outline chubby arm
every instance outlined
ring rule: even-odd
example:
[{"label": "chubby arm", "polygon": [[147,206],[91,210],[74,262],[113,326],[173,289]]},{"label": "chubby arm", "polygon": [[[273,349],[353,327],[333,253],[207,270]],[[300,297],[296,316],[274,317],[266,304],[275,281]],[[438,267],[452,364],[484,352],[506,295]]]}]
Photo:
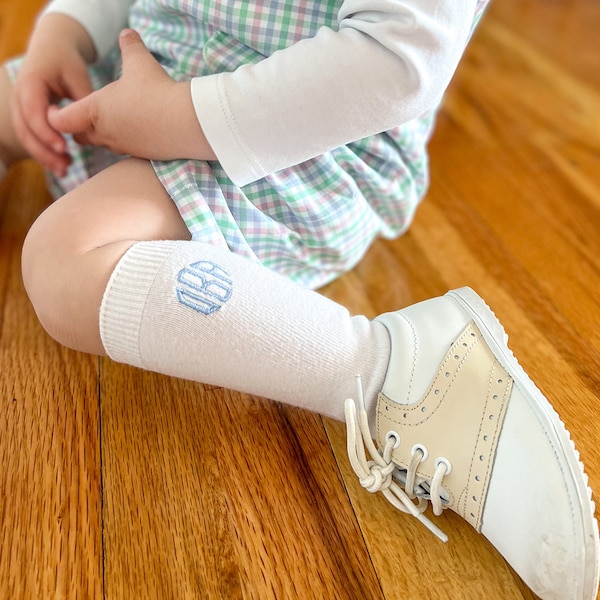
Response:
[{"label": "chubby arm", "polygon": [[192,83],[174,83],[151,56],[135,32],[130,31],[120,38],[124,64],[123,77],[112,85],[64,109],[52,111],[48,119],[57,130],[74,134],[79,141],[106,146],[118,152],[151,159],[194,158],[219,160],[234,183],[242,185],[352,141],[395,127],[420,115],[437,105],[455,70],[466,45],[475,14],[477,0],[345,0],[339,13],[340,30],[322,28],[315,37],[303,40],[255,64],[245,65],[233,72],[192,79]]},{"label": "chubby arm", "polygon": [[171,79],[146,48],[137,32],[128,28],[120,33],[119,40],[123,63],[122,76],[116,81],[93,93],[61,109],[52,105],[48,112],[48,122],[58,131],[72,134],[79,143],[106,147],[118,154],[125,154],[147,159],[166,160],[182,158],[192,158],[202,160],[212,160],[216,157],[206,139],[195,114],[191,98],[189,82],[177,82]]}]

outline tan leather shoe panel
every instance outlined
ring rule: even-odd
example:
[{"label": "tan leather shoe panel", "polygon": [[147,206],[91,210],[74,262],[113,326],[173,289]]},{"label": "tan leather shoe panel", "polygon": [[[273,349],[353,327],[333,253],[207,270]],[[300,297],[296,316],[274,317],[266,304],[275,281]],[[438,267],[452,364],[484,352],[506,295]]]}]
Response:
[{"label": "tan leather shoe panel", "polygon": [[381,393],[378,400],[376,430],[379,446],[384,447],[387,433],[393,431],[399,435],[400,445],[393,451],[392,460],[400,469],[407,469],[411,461],[413,448],[418,445],[427,449],[427,455],[417,468],[417,476],[429,480],[433,478],[437,458],[446,458],[452,466],[451,472],[444,477],[443,486],[450,496],[449,507],[459,514],[479,531],[496,448],[512,387],[512,379],[497,361],[474,323],[470,323],[453,344],[441,364],[429,388],[420,401],[409,405],[398,404]]}]

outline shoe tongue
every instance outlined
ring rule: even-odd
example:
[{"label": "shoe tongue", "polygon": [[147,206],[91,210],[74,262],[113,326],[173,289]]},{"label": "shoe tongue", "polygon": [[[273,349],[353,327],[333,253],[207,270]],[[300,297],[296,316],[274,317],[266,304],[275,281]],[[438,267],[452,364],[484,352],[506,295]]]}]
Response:
[{"label": "shoe tongue", "polygon": [[[420,498],[430,499],[430,483],[425,479],[417,477],[415,483],[415,488],[414,492],[417,497]],[[400,483],[404,490],[405,489],[407,474],[407,470],[403,469],[396,469],[393,474],[393,478]],[[440,496],[443,502],[449,503],[450,499],[450,496],[446,489],[442,486],[440,486]]]}]

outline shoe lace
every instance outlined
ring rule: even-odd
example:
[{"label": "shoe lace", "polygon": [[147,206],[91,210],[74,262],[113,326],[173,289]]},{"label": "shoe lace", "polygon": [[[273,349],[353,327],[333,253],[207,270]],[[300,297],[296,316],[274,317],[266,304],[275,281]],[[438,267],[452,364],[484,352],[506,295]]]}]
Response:
[{"label": "shoe lace", "polygon": [[[362,486],[371,493],[381,492],[388,501],[399,510],[415,517],[443,542],[448,541],[448,536],[442,531],[423,514],[428,505],[427,499],[416,496],[416,487],[421,485],[422,481],[418,482],[416,474],[417,468],[424,455],[423,450],[417,449],[414,453],[404,479],[405,492],[392,475],[397,468],[392,459],[392,451],[401,443],[396,434],[390,432],[386,437],[386,443],[381,453],[376,447],[371,437],[367,414],[364,401],[360,376],[357,376],[357,402],[348,398],[345,403],[345,416],[347,428],[347,450],[351,465]],[[444,509],[440,494],[443,477],[449,472],[448,461],[437,461],[434,475],[429,484],[430,496],[434,514],[440,515]],[[365,446],[368,451],[371,459],[366,459]],[[416,497],[417,503],[412,502]]]}]

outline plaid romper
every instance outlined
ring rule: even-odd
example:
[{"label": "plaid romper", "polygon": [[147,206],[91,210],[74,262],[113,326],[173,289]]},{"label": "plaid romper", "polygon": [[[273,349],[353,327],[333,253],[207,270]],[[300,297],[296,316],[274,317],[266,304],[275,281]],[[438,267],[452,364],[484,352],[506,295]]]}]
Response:
[{"label": "plaid romper", "polygon": [[[409,226],[428,185],[427,145],[434,122],[434,110],[397,128],[343,146],[295,166],[277,172],[242,187],[235,186],[217,162],[187,160],[153,161],[155,172],[176,205],[194,240],[226,247],[310,288],[317,288],[331,281],[357,264],[376,237],[393,238],[403,233]],[[138,0],[130,9],[129,26],[138,31],[148,48],[173,79],[180,81],[224,71],[232,71],[242,64],[256,62],[300,39],[313,36],[323,25],[336,29],[338,10],[343,0],[277,0],[255,3],[226,0],[197,1],[187,0]],[[52,194],[57,198],[119,159],[103,148],[81,147],[69,138],[69,150],[74,160],[66,177],[58,180],[49,175]],[[119,53],[116,47],[106,58],[90,67],[91,82],[97,89],[117,79],[121,68]],[[7,65],[9,73],[15,78],[19,62],[18,58]],[[473,27],[488,1],[480,0]]]}]

